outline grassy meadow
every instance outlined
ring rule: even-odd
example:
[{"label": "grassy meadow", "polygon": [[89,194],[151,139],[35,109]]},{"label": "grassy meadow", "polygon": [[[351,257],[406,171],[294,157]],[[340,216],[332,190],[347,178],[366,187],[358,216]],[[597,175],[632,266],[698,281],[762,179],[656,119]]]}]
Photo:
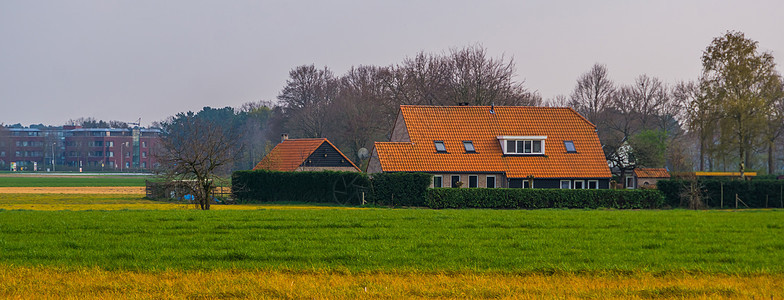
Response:
[{"label": "grassy meadow", "polygon": [[[691,299],[784,298],[784,210],[457,210],[354,208],[285,204],[239,205],[214,205],[212,211],[198,211],[191,205],[145,200],[141,194],[0,194],[0,298],[145,298],[150,299],[213,298],[436,298]],[[24,178],[14,184],[23,185],[36,178]],[[124,186],[129,182],[120,180],[114,183]]]},{"label": "grassy meadow", "polygon": [[152,178],[145,176],[75,176],[20,176],[16,177],[10,176],[6,176],[0,177],[0,187],[86,187],[90,186],[95,187],[118,186],[145,186],[145,180]]},{"label": "grassy meadow", "polygon": [[346,270],[352,272],[389,272],[412,271],[431,272],[456,271],[517,273],[588,272],[692,272],[734,274],[784,273],[784,210],[711,211],[481,210],[371,209],[358,210],[326,209],[313,210],[257,209],[203,211],[187,210],[55,211],[7,210],[0,213],[0,264],[23,266],[88,267],[129,270],[202,269],[327,270]]}]

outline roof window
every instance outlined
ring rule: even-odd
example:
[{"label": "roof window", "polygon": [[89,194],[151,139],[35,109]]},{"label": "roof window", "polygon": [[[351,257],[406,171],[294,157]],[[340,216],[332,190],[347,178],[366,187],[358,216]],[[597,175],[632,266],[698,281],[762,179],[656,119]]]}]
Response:
[{"label": "roof window", "polygon": [[567,153],[575,153],[577,152],[574,144],[573,141],[564,141],[564,143],[566,150]]},{"label": "roof window", "polygon": [[446,152],[446,150],[445,145],[443,141],[434,141],[434,144],[437,152]]},{"label": "roof window", "polygon": [[466,152],[469,153],[475,153],[476,151],[472,141],[463,141],[463,144]]}]

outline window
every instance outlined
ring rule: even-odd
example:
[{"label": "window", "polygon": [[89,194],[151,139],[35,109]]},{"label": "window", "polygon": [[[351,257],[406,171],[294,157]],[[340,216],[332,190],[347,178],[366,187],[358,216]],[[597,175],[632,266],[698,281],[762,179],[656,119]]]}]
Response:
[{"label": "window", "polygon": [[561,179],[560,184],[561,189],[571,189],[571,181],[569,180],[562,180]]},{"label": "window", "polygon": [[142,147],[146,148],[147,146],[147,144],[144,140],[142,143]]},{"label": "window", "polygon": [[443,141],[434,141],[434,144],[437,152],[446,152],[446,150],[445,145]]},{"label": "window", "polygon": [[439,175],[437,175],[433,177],[433,187],[435,188],[439,188],[443,187],[443,176]]},{"label": "window", "polygon": [[[146,158],[147,157],[147,153],[145,152],[140,153],[142,154],[142,158]],[[325,156],[326,158],[326,153]]]},{"label": "window", "polygon": [[588,189],[598,189],[598,180],[588,180]]},{"label": "window", "polygon": [[506,153],[517,153],[515,145],[516,145],[516,141],[510,141],[512,140],[508,141],[507,142]]},{"label": "window", "polygon": [[147,166],[146,162],[142,162],[142,168],[146,168]]},{"label": "window", "polygon": [[475,148],[472,142],[473,141],[463,141],[463,144],[466,152],[469,153],[476,153]]},{"label": "window", "polygon": [[574,183],[574,189],[584,189],[585,187],[585,182],[582,180],[575,180]]},{"label": "window", "polygon": [[107,147],[112,147],[114,146],[113,141],[107,141],[106,144]]},{"label": "window", "polygon": [[528,180],[524,180],[523,183],[523,188],[532,188],[531,183],[532,182]]},{"label": "window", "polygon": [[460,176],[458,175],[452,175],[451,178],[451,187],[454,188],[458,188],[458,182],[460,182]]},{"label": "window", "polygon": [[125,168],[129,168],[130,167],[130,163],[129,162],[125,162]]},{"label": "window", "polygon": [[486,187],[489,188],[495,188],[496,186],[495,181],[496,177],[493,175],[488,175],[486,178]]},{"label": "window", "polygon": [[504,149],[504,154],[544,154],[544,141],[547,136],[498,136],[497,138],[502,141],[501,145]]},{"label": "window", "polygon": [[634,183],[634,177],[630,176],[629,175],[626,179],[626,188],[629,189],[633,189],[635,188]]},{"label": "window", "polygon": [[106,157],[114,157],[114,152],[112,151],[107,151],[106,153]]},{"label": "window", "polygon": [[564,143],[566,150],[567,153],[575,153],[577,152],[575,147],[573,141],[564,141]]},{"label": "window", "polygon": [[477,188],[478,186],[478,176],[476,175],[469,175],[469,188]]}]

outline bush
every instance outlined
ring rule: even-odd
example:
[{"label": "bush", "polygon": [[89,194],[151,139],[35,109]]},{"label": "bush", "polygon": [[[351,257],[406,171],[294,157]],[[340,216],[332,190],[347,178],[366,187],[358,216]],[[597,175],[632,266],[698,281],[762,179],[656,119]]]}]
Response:
[{"label": "bush", "polygon": [[[723,208],[735,208],[735,195],[751,208],[782,207],[782,199],[784,188],[784,181],[778,180],[753,180],[749,181],[731,180],[720,180],[711,179],[707,180],[698,180],[702,192],[702,196],[708,207],[718,208],[722,208],[722,193],[723,195]],[[664,196],[668,205],[675,207],[680,206],[682,193],[684,189],[691,181],[676,179],[671,180],[659,180],[658,187]],[[745,207],[742,203],[738,207]]]},{"label": "bush", "polygon": [[362,203],[362,193],[370,191],[370,182],[366,174],[354,172],[337,172],[331,171],[309,172],[283,172],[263,170],[237,171],[232,174],[232,194],[237,203],[284,202],[313,202],[358,205]]},{"label": "bush", "polygon": [[660,208],[664,203],[663,195],[658,191],[654,190],[591,190],[531,189],[467,189],[437,188],[428,190],[425,206],[432,208],[495,208],[518,209],[551,208],[606,208],[627,209]]},{"label": "bush", "polygon": [[380,205],[403,206],[424,206],[428,188],[432,181],[432,175],[424,173],[409,173],[402,172],[398,173],[382,173],[374,174],[372,179],[373,195],[373,200]]}]

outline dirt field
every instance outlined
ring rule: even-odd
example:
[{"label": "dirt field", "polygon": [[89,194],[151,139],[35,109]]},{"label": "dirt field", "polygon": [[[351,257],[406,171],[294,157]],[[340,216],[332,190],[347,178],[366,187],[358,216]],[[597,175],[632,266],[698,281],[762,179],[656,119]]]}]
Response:
[{"label": "dirt field", "polygon": [[0,187],[0,193],[9,194],[7,193],[22,194],[145,194],[145,187]]}]

